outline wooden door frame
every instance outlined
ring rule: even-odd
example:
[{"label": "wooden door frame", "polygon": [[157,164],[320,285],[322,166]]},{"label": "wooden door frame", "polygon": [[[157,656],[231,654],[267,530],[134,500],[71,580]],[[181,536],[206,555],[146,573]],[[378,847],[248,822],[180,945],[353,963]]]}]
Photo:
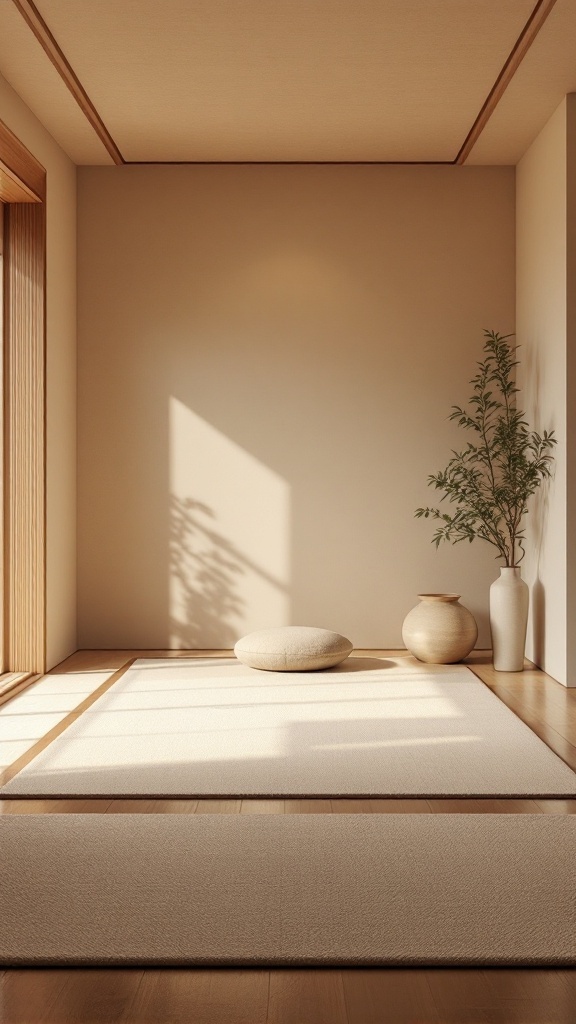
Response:
[{"label": "wooden door frame", "polygon": [[43,673],[46,668],[46,230],[46,170],[6,126],[0,121],[0,199],[4,204],[4,266],[3,425],[3,567],[1,584],[4,596],[3,649],[5,673]]}]

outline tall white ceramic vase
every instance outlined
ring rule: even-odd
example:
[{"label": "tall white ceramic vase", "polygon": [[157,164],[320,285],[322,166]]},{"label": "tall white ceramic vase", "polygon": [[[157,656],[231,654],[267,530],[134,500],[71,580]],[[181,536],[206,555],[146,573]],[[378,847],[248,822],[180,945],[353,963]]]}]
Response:
[{"label": "tall white ceramic vase", "polygon": [[500,578],[494,581],[490,588],[490,626],[492,639],[493,663],[496,670],[514,672],[523,670],[528,615],[529,595],[529,588],[522,579],[519,567],[501,567]]}]

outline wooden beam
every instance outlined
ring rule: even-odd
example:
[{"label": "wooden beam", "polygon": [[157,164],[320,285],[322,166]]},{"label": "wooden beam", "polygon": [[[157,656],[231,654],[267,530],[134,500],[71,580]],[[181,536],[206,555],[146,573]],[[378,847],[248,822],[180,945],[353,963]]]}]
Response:
[{"label": "wooden beam", "polygon": [[80,81],[32,0],[12,0],[40,44],[106,149],[116,164],[121,166],[125,161],[117,146]]},{"label": "wooden beam", "polygon": [[[4,202],[18,202],[41,201],[45,198],[46,184],[46,172],[44,168],[4,123],[0,121],[0,200]],[[17,194],[21,197],[14,199],[10,197]]]},{"label": "wooden beam", "polygon": [[20,180],[16,177],[4,163],[0,160],[0,201],[4,203],[37,203],[42,201]]},{"label": "wooden beam", "polygon": [[503,95],[547,18],[555,5],[556,0],[539,0],[493,86],[461,148],[454,162],[459,165],[464,164],[478,140]]}]

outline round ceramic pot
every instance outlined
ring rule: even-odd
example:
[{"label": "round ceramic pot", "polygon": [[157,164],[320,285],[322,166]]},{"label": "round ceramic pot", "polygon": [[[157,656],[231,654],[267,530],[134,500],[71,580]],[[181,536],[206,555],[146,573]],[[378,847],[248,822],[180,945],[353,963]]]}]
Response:
[{"label": "round ceramic pot", "polygon": [[490,588],[490,627],[491,631],[494,668],[499,671],[523,671],[524,659],[529,603],[529,589],[526,583],[522,580],[519,567],[501,567],[499,578],[493,582]]},{"label": "round ceramic pot", "polygon": [[460,604],[458,594],[418,594],[420,603],[409,612],[404,621],[402,631],[403,642],[410,653],[423,662],[437,664],[446,664],[460,661],[470,653],[477,639],[477,625],[470,611]]}]

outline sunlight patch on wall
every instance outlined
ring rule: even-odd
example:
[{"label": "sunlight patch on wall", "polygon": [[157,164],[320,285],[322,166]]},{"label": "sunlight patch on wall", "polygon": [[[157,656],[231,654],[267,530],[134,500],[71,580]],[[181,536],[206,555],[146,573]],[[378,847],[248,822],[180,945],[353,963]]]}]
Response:
[{"label": "sunlight patch on wall", "polygon": [[290,489],[286,481],[175,398],[171,396],[169,412],[170,438],[170,572],[169,588],[171,644],[188,649],[231,648],[238,638],[254,629],[288,624],[290,620]]}]

